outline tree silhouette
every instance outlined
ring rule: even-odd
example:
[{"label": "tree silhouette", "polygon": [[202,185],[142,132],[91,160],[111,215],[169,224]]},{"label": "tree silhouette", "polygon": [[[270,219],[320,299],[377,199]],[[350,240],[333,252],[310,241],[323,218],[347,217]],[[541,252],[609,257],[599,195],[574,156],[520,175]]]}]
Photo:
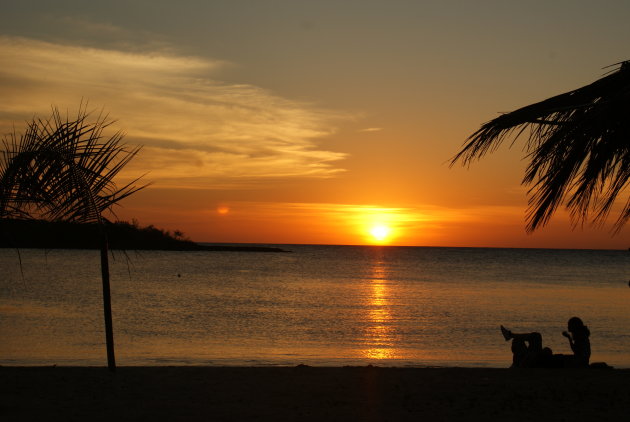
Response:
[{"label": "tree silhouette", "polygon": [[101,113],[93,123],[88,122],[89,115],[85,105],[81,105],[75,120],[63,119],[57,108],[53,108],[51,117],[46,120],[35,118],[28,124],[25,133],[19,136],[15,132],[3,139],[3,149],[0,153],[0,218],[35,219],[89,223],[95,223],[99,229],[101,266],[108,366],[110,370],[116,371],[111,308],[107,233],[105,229],[103,212],[111,209],[117,202],[147,186],[134,186],[139,178],[119,188],[112,180],[139,151],[140,147],[128,149],[121,142],[123,135],[120,130],[106,140],[101,134],[112,122]]},{"label": "tree silhouette", "polygon": [[[546,224],[560,204],[566,203],[575,225],[589,220],[600,225],[608,216],[616,200],[627,186],[630,173],[630,60],[611,66],[620,66],[607,75],[591,84],[502,115],[486,123],[468,138],[463,148],[451,161],[451,165],[458,161],[466,165],[490,152],[495,151],[505,139],[514,135],[514,140],[529,128],[529,137],[526,146],[527,157],[530,161],[522,183],[530,186],[527,230],[532,231]],[[614,231],[618,232],[630,217],[630,200],[627,200],[614,225]]]}]

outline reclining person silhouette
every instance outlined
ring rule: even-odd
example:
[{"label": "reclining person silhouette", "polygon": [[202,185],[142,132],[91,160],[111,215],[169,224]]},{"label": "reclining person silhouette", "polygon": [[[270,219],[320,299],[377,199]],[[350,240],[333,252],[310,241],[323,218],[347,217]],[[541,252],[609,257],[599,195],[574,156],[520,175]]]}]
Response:
[{"label": "reclining person silhouette", "polygon": [[562,335],[568,338],[570,347],[573,352],[573,355],[554,354],[550,348],[546,347],[543,348],[541,334],[537,332],[523,333],[515,333],[501,325],[501,332],[506,341],[512,340],[511,348],[513,356],[513,360],[512,367],[528,368],[541,367],[588,367],[591,353],[590,342],[589,338],[590,334],[588,327],[584,325],[581,319],[577,317],[572,317],[568,322],[568,331],[564,331]]}]

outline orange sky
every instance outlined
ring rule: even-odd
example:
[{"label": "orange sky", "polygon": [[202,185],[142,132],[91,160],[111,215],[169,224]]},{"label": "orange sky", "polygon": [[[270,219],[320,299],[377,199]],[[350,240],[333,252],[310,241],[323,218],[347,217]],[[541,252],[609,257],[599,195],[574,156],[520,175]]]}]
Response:
[{"label": "orange sky", "polygon": [[[145,173],[152,186],[124,201],[116,211],[119,218],[183,232],[195,241],[221,242],[426,245],[452,246],[628,248],[628,228],[612,238],[607,227],[574,229],[562,209],[547,227],[531,235],[524,233],[528,190],[520,184],[525,164],[521,144],[502,149],[468,169],[447,165],[469,135],[484,122],[510,110],[592,82],[604,73],[601,67],[627,59],[630,5],[609,0],[594,5],[585,1],[534,2],[526,8],[510,2],[377,1],[315,2],[121,1],[114,0],[104,4],[30,1],[4,6],[0,21],[0,88],[4,98],[0,107],[0,128],[4,135],[36,114],[45,117],[53,104],[74,114],[83,98],[96,110],[104,109],[117,121],[112,130],[125,130],[127,143],[145,145],[138,157],[128,166],[120,182]],[[380,240],[370,233],[379,224],[387,234]]]}]

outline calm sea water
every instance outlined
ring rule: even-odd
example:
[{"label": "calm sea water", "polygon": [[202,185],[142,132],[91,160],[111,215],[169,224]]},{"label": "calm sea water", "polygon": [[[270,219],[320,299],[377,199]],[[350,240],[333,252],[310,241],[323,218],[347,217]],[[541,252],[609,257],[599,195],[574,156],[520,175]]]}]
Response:
[{"label": "calm sea water", "polygon": [[[187,252],[116,252],[112,270],[112,297],[117,360],[118,365],[321,365],[468,366],[505,367],[511,363],[510,349],[498,330],[501,323],[515,331],[540,331],[546,344],[559,354],[571,352],[562,333],[570,316],[579,315],[591,329],[592,361],[605,361],[617,367],[630,367],[630,252],[615,251],[457,248],[421,248],[281,245],[292,253]],[[72,250],[21,250],[22,272],[16,250],[0,249],[0,365],[106,365],[98,251]]]}]

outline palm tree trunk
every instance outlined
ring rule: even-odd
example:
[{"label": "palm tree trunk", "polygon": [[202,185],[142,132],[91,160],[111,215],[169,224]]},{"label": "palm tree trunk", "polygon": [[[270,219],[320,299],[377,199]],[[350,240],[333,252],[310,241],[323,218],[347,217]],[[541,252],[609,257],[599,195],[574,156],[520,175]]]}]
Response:
[{"label": "palm tree trunk", "polygon": [[110,371],[115,372],[116,368],[114,349],[113,326],[112,321],[111,302],[108,253],[108,240],[103,228],[101,228],[101,269],[102,277],[104,313],[106,337],[106,342],[108,366]]}]

